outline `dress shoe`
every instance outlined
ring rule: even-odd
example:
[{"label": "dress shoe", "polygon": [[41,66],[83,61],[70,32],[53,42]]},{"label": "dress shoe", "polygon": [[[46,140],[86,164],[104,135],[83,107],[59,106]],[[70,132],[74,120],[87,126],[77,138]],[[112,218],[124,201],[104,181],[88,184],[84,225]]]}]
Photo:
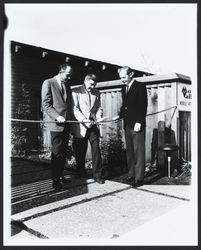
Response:
[{"label": "dress shoe", "polygon": [[53,180],[53,184],[52,184],[54,189],[55,189],[56,192],[62,191],[63,190],[63,186],[61,181],[60,178],[54,178]]},{"label": "dress shoe", "polygon": [[78,178],[87,178],[87,173],[84,171],[80,171],[82,172],[78,172],[77,175]]},{"label": "dress shoe", "polygon": [[69,184],[71,181],[69,178],[61,177],[60,178],[62,183]]},{"label": "dress shoe", "polygon": [[127,178],[123,181],[126,183],[130,184],[134,182],[135,182],[135,181],[134,177],[128,177],[130,176],[126,177]]},{"label": "dress shoe", "polygon": [[104,179],[100,178],[94,178],[95,182],[99,183],[100,184],[104,184],[105,183]]},{"label": "dress shoe", "polygon": [[142,180],[140,180],[133,183],[135,184],[131,185],[135,188],[142,186],[144,183],[144,181]]}]

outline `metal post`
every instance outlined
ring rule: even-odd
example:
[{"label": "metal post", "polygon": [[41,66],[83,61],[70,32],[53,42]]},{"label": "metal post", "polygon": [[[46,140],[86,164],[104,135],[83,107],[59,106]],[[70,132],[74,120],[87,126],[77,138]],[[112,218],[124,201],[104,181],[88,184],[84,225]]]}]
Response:
[{"label": "metal post", "polygon": [[170,166],[171,160],[171,156],[166,157],[168,158],[168,178],[170,178],[170,168],[171,164]]}]

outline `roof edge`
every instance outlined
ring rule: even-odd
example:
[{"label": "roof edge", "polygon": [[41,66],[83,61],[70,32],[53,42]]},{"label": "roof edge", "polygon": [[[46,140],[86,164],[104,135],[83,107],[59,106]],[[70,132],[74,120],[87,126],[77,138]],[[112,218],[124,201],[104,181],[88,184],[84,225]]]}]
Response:
[{"label": "roof edge", "polygon": [[135,81],[146,83],[153,84],[160,83],[179,82],[184,83],[191,84],[191,78],[188,76],[177,73],[171,73],[169,74],[157,75],[147,76],[135,78],[137,80]]}]

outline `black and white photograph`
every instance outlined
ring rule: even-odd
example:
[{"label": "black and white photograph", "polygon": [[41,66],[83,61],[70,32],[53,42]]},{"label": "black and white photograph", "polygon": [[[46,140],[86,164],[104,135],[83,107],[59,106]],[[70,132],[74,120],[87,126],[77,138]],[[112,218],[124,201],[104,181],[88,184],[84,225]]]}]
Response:
[{"label": "black and white photograph", "polygon": [[197,74],[197,3],[191,3],[24,3],[4,3],[4,78],[3,157],[3,227],[4,246],[180,246],[198,246],[198,179]]}]

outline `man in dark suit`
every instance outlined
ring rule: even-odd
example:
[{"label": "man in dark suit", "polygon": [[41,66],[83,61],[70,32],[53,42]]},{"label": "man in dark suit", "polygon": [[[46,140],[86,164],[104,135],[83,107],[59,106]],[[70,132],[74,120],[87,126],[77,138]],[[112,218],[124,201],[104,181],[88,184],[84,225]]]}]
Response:
[{"label": "man in dark suit", "polygon": [[124,118],[125,139],[126,141],[127,155],[128,175],[126,181],[130,183],[135,187],[141,186],[144,180],[145,160],[145,130],[146,124],[147,102],[147,93],[146,86],[142,83],[138,83],[134,78],[134,72],[128,67],[123,67],[119,69],[119,75],[123,83],[127,85],[127,92],[120,111],[119,115],[113,119]]},{"label": "man in dark suit", "polygon": [[63,173],[65,162],[69,137],[69,125],[64,121],[70,119],[71,113],[72,94],[71,91],[70,86],[66,84],[68,79],[70,79],[72,72],[72,67],[68,64],[64,64],[59,66],[59,73],[51,79],[48,79],[43,82],[41,94],[42,96],[42,107],[43,115],[45,123],[45,127],[50,130],[51,135],[52,149],[52,153],[51,160],[52,168],[53,188],[57,191],[62,191],[62,185],[65,180],[63,177]]},{"label": "man in dark suit", "polygon": [[92,151],[92,164],[93,176],[95,181],[100,184],[104,184],[105,181],[103,180],[102,175],[101,153],[100,151],[99,142],[100,132],[98,126],[93,124],[93,122],[101,121],[103,120],[102,116],[103,112],[101,107],[100,92],[95,88],[96,84],[96,76],[93,74],[88,74],[85,78],[82,86],[76,88],[72,90],[73,100],[73,108],[75,119],[82,123],[73,124],[71,132],[74,136],[74,140],[76,163],[77,168],[79,176],[86,176],[85,167],[85,158],[89,139]]}]

